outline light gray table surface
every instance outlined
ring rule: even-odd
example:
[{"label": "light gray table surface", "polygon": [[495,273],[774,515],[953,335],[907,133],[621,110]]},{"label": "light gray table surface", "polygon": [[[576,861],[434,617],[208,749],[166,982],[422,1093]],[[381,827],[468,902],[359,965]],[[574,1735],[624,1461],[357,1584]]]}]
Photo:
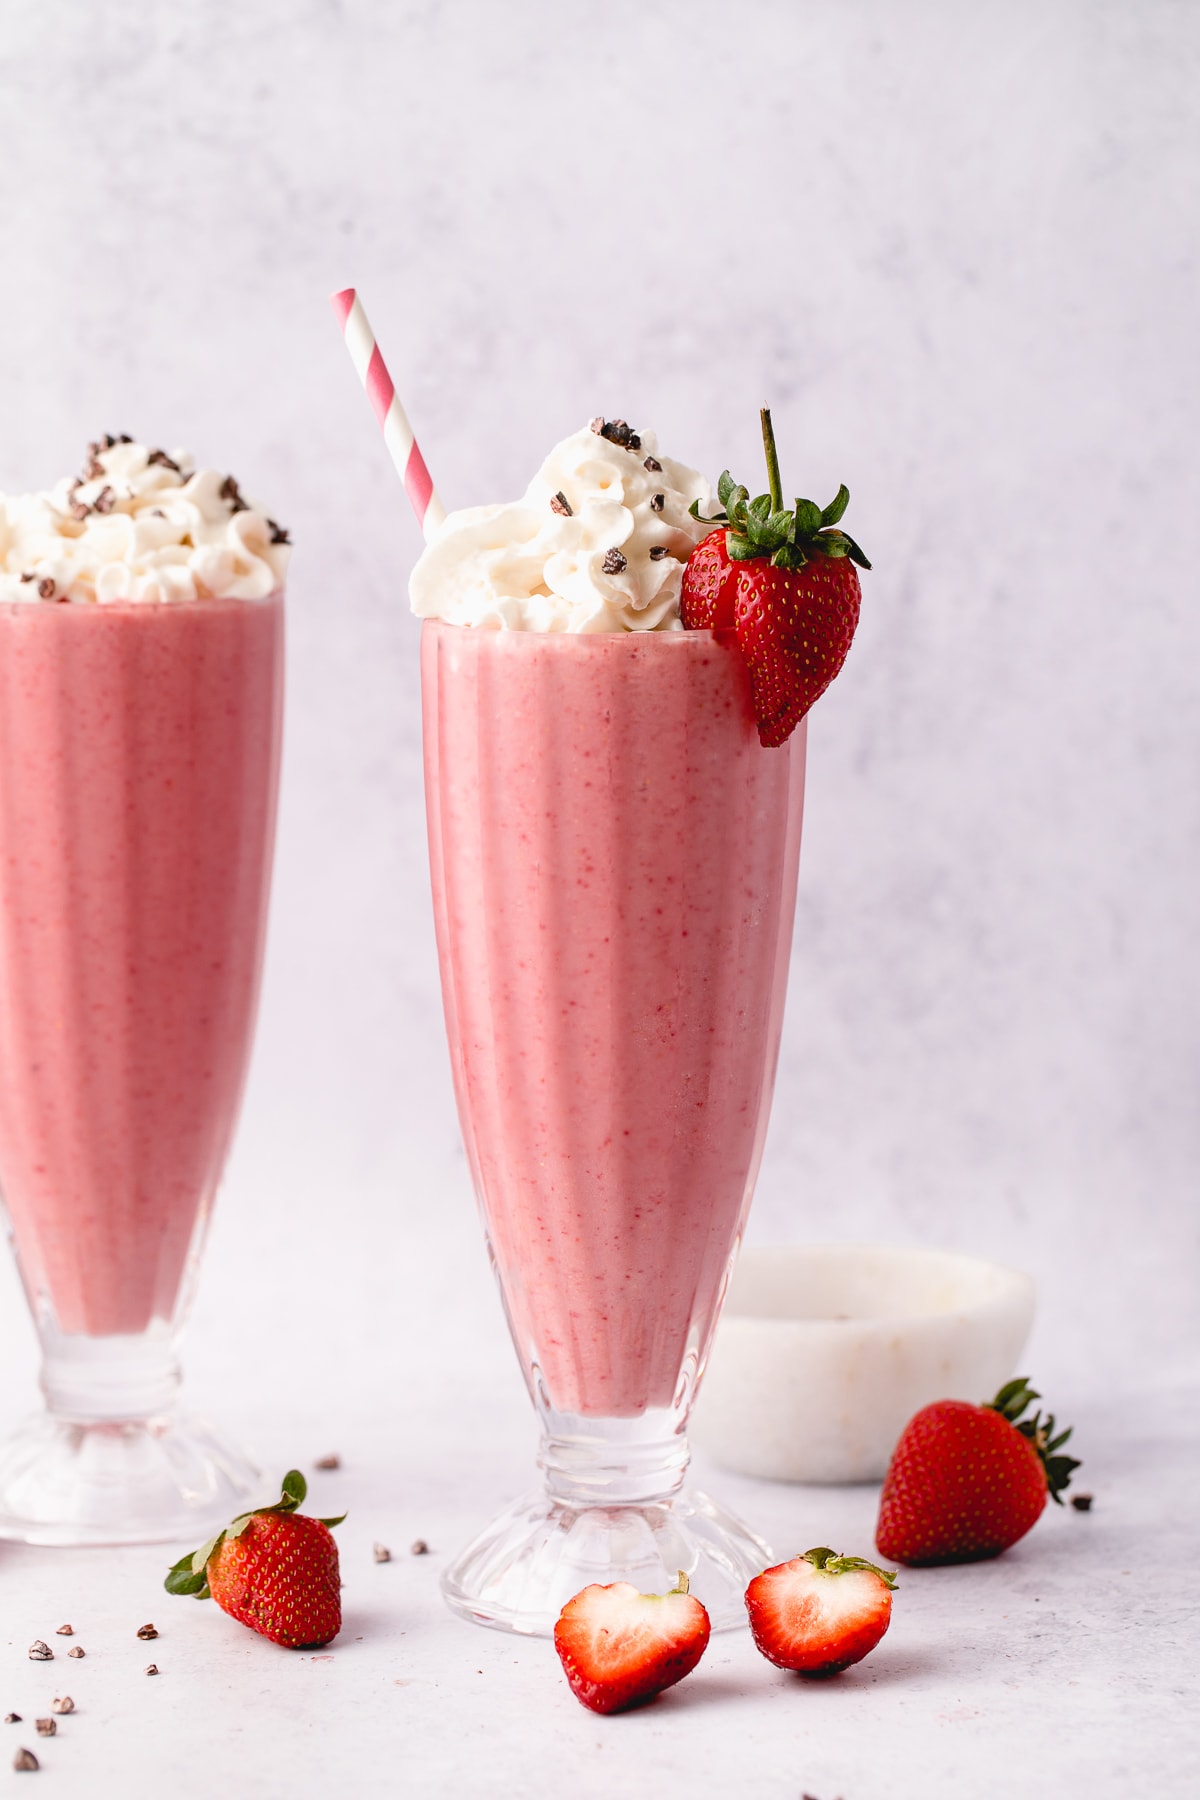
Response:
[{"label": "light gray table surface", "polygon": [[[325,1388],[228,1397],[224,1411],[273,1469],[297,1460],[309,1467],[313,1510],[350,1510],[340,1529],[345,1629],[326,1652],[283,1652],[206,1605],[164,1595],[160,1579],[175,1550],[56,1551],[0,1546],[0,1710],[23,1714],[22,1724],[0,1728],[0,1792],[8,1791],[12,1751],[28,1742],[42,1759],[41,1790],[67,1795],[278,1796],[546,1796],[741,1794],[772,1800],[982,1800],[1067,1795],[1093,1800],[1190,1794],[1198,1766],[1195,1546],[1200,1457],[1195,1392],[1171,1390],[1117,1398],[1074,1397],[1080,1486],[1096,1496],[1091,1513],[1051,1508],[1023,1543],[994,1563],[901,1574],[891,1630],[868,1662],[829,1683],[805,1683],[769,1667],[743,1631],[716,1636],[697,1673],[646,1710],[602,1720],[571,1697],[549,1642],[513,1638],[461,1623],[441,1603],[437,1580],[449,1554],[526,1479],[534,1444],[523,1398],[502,1359],[442,1394],[431,1381],[347,1384],[334,1356]],[[781,1557],[818,1542],[869,1554],[876,1488],[806,1488],[755,1482],[704,1466],[701,1477],[762,1530]],[[66,1691],[77,1704],[52,1741],[35,1738],[31,1721]],[[69,1620],[87,1657],[69,1662],[56,1626]],[[30,1663],[26,1649],[36,1636],[55,1647],[54,1664]],[[312,1462],[333,1449],[343,1458],[338,1473],[315,1473]],[[153,1645],[137,1640],[137,1627],[152,1619],[161,1633]],[[375,1541],[393,1549],[392,1563],[374,1562]],[[198,1357],[210,1377],[220,1356]],[[430,1554],[409,1553],[420,1536]]]}]

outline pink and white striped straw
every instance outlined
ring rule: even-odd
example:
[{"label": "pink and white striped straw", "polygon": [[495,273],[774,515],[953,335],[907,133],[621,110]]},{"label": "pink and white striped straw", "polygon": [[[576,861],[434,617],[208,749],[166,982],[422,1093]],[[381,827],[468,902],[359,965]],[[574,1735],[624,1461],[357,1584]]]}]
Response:
[{"label": "pink and white striped straw", "polygon": [[382,430],[384,440],[396,468],[401,477],[418,522],[427,541],[446,518],[407,416],[398,398],[356,290],[349,287],[331,296],[331,303],[341,325],[348,351]]}]

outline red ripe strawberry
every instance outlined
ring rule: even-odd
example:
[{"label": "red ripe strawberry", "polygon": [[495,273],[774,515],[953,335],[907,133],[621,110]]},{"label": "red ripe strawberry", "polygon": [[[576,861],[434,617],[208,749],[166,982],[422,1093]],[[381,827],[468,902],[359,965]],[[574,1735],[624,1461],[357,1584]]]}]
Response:
[{"label": "red ripe strawberry", "polygon": [[704,1606],[688,1592],[688,1578],[681,1570],[678,1585],[665,1595],[643,1595],[631,1583],[591,1584],[568,1601],[555,1625],[554,1642],[570,1687],[578,1699],[593,1711],[607,1714],[643,1704],[690,1673],[700,1659],[710,1638],[710,1619]]},{"label": "red ripe strawberry", "polygon": [[763,1655],[778,1666],[812,1678],[832,1675],[863,1659],[882,1638],[890,1622],[895,1574],[857,1557],[838,1556],[828,1547],[818,1547],[760,1574],[749,1585],[745,1598],[754,1641]]},{"label": "red ripe strawberry", "polygon": [[[804,498],[785,511],[769,411],[763,409],[762,422],[771,493],[754,499],[724,471],[718,485],[722,531],[710,534],[696,547],[685,569],[681,588],[681,620],[687,629],[716,629],[733,624],[748,666],[760,741],[766,746],[782,745],[842,667],[858,622],[861,594],[854,565],[871,566],[855,541],[837,526],[850,499],[845,485],[824,510]],[[699,519],[698,503],[690,510]]]},{"label": "red ripe strawberry", "polygon": [[723,526],[702,540],[690,556],[684,571],[681,594],[681,616],[687,629],[720,629],[733,627],[735,623],[735,593],[738,565],[730,559],[727,549],[728,530]]},{"label": "red ripe strawberry", "polygon": [[1019,1377],[1002,1388],[992,1403],[980,1406],[950,1399],[924,1407],[907,1423],[894,1450],[882,1490],[876,1540],[881,1555],[913,1566],[982,1560],[999,1554],[1019,1540],[1041,1516],[1048,1494],[1059,1504],[1078,1460],[1058,1453],[1071,1434],[1070,1429],[1056,1435],[1054,1415],[1023,1420],[1020,1416],[1038,1395]]},{"label": "red ripe strawberry", "polygon": [[306,1495],[306,1481],[295,1469],[284,1477],[281,1499],[273,1506],[244,1514],[202,1548],[174,1565],[164,1582],[168,1592],[212,1599],[229,1615],[278,1644],[293,1648],[321,1646],[331,1641],[341,1628],[340,1584],[337,1547],[329,1528],[341,1522],[341,1518],[319,1519],[295,1511]]},{"label": "red ripe strawberry", "polygon": [[798,571],[778,570],[764,560],[743,563],[737,577],[735,620],[740,644],[749,669],[760,742],[765,746],[781,745],[838,673],[849,649],[859,618],[860,590],[857,573],[848,559],[819,556]]}]

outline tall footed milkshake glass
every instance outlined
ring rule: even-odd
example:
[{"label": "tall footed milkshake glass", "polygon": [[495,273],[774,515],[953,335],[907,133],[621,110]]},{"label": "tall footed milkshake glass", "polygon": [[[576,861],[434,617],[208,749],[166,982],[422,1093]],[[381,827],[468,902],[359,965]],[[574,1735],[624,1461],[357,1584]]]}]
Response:
[{"label": "tall footed milkshake glass", "polygon": [[[14,1248],[41,1345],[45,1409],[0,1446],[0,1536],[44,1544],[111,1544],[192,1538],[257,1498],[258,1471],[204,1423],[177,1412],[177,1342],[240,1103],[257,1005],[274,828],[282,697],[283,600],[269,563],[239,585],[263,596],[114,600],[101,604],[61,554],[44,601],[0,600],[0,1185]],[[184,469],[161,499],[164,517],[187,519],[189,479]]]},{"label": "tall footed milkshake glass", "polygon": [[804,777],[804,727],[783,748],[764,751],[757,738],[746,665],[732,632],[485,630],[426,619],[422,647],[425,762],[431,865],[444,1004],[460,1118],[503,1305],[540,1424],[542,1485],[495,1519],[449,1568],[442,1586],[452,1608],[484,1625],[546,1634],[565,1601],[587,1583],[623,1580],[663,1593],[684,1570],[717,1627],[744,1622],[743,1589],[770,1559],[768,1547],[726,1509],[689,1486],[686,1427],[754,1186],[777,1062],[795,899]]}]

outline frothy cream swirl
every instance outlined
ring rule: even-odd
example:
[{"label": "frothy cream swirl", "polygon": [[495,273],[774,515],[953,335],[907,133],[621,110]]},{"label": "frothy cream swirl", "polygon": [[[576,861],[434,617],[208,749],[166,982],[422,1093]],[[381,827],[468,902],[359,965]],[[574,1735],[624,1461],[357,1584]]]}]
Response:
[{"label": "frothy cream swirl", "polygon": [[693,548],[711,527],[688,514],[694,499],[707,509],[710,485],[693,469],[658,455],[654,434],[597,419],[555,446],[519,501],[452,512],[418,560],[409,585],[413,610],[419,615],[484,628],[587,633],[678,628],[682,570]]},{"label": "frothy cream swirl", "polygon": [[244,501],[233,478],[211,469],[196,470],[188,453],[152,450],[127,438],[105,438],[90,447],[88,465],[79,479],[63,478],[51,492],[0,497],[0,601],[155,602],[216,598],[263,599],[283,587],[289,553],[288,536],[261,509]]}]

